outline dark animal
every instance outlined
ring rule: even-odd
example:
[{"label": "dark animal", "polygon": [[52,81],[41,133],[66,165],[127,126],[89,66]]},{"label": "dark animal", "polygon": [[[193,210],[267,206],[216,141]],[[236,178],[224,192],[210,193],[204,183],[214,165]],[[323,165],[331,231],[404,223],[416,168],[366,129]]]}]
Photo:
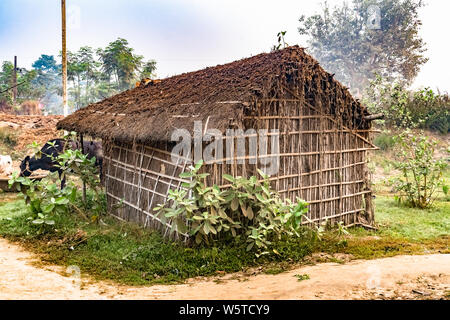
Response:
[{"label": "dark animal", "polygon": [[[95,165],[99,168],[100,180],[103,181],[103,153],[102,146],[101,142],[91,141],[83,141],[83,153],[87,155],[89,160],[90,158],[91,160],[94,156],[96,160]],[[77,150],[78,148],[79,150],[79,142],[75,142]]]},{"label": "dark animal", "polygon": [[[75,141],[67,141],[63,139],[52,139],[45,144],[40,151],[40,157],[32,156],[33,157],[28,156],[20,163],[20,176],[30,176],[34,170],[35,171],[39,169],[54,172],[58,172],[61,180],[61,188],[64,188],[65,182],[65,176],[61,179],[63,171],[58,167],[56,158],[68,148],[74,150],[79,148],[79,143]],[[103,161],[102,146],[100,142],[88,141],[83,141],[83,153],[87,155],[89,159],[95,156],[96,158],[96,164],[99,168],[100,172],[100,179],[102,179],[102,163]]]}]

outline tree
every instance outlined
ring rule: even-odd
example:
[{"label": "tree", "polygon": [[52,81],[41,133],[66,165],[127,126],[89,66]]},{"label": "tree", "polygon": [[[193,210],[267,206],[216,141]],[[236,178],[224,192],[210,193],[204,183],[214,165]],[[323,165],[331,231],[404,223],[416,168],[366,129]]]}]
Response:
[{"label": "tree", "polygon": [[375,72],[386,78],[397,78],[410,84],[418,73],[421,66],[429,60],[424,57],[425,44],[418,34],[421,24],[417,11],[424,5],[422,0],[353,0],[351,7],[346,3],[331,10],[327,3],[324,3],[322,12],[309,17],[301,16],[300,20],[299,34],[308,36],[309,50],[329,72],[335,73],[336,78],[358,93],[375,77]]},{"label": "tree", "polygon": [[32,65],[33,68],[41,71],[46,73],[51,72],[56,72],[59,70],[60,66],[57,65],[56,60],[55,60],[53,55],[48,55],[42,54]]},{"label": "tree", "polygon": [[7,89],[11,88],[12,84],[12,80],[14,65],[9,61],[3,61],[0,73],[0,102],[4,102],[8,103],[8,104],[12,102],[12,91]]},{"label": "tree", "polygon": [[60,114],[62,111],[62,92],[61,69],[61,65],[57,63],[53,55],[48,55],[42,54],[32,65],[37,74],[36,78],[31,83],[33,89],[40,94],[35,98],[40,100],[44,105],[46,111],[55,114]]},{"label": "tree", "polygon": [[[37,76],[37,70],[32,70],[30,71],[24,68],[18,68],[17,73],[17,102],[20,103],[26,100],[34,99],[38,99],[42,95],[42,91],[37,90],[33,87],[32,82]],[[13,81],[12,83],[14,67],[13,63],[8,61],[3,61],[0,73],[0,92],[2,92],[0,95],[0,101],[8,104],[12,104],[12,90],[7,90],[12,87]]]},{"label": "tree", "polygon": [[128,46],[128,41],[119,37],[116,41],[112,42],[104,49],[98,49],[97,53],[100,57],[102,64],[102,71],[111,78],[113,78],[118,90],[129,89],[134,84],[142,64],[143,57],[139,55],[135,55],[132,48]]},{"label": "tree", "polygon": [[155,76],[154,72],[156,71],[156,62],[155,60],[151,60],[143,64],[142,70],[140,74],[140,78],[151,78]]},{"label": "tree", "polygon": [[97,61],[96,61],[94,56],[95,54],[92,48],[88,46],[80,48],[78,52],[78,57],[82,72],[82,80],[84,80],[86,84],[85,99],[84,103],[87,104],[91,103],[93,101],[92,96],[90,90],[91,90],[91,86],[100,76],[98,70],[101,64]]},{"label": "tree", "polygon": [[[142,56],[134,54],[127,41],[121,38],[111,43],[104,49],[94,49],[88,46],[81,47],[77,52],[67,52],[68,61],[69,99],[69,106],[76,110],[96,101],[104,99],[122,90],[131,88],[137,79],[155,77],[156,61],[152,60],[144,61]],[[33,70],[19,69],[17,73],[18,81],[18,102],[33,99],[42,102],[46,111],[52,114],[62,114],[62,94],[61,65],[57,63],[54,56],[43,54],[32,64]],[[0,104],[12,105],[12,91],[8,90],[12,85],[14,67],[11,62],[5,61],[0,67]]]},{"label": "tree", "polygon": [[73,52],[67,51],[67,80],[72,82],[72,87],[68,88],[69,94],[74,97],[73,101],[69,101],[69,104],[73,104],[76,110],[81,109],[81,84],[82,72],[83,72],[81,63],[80,63],[78,54]]}]

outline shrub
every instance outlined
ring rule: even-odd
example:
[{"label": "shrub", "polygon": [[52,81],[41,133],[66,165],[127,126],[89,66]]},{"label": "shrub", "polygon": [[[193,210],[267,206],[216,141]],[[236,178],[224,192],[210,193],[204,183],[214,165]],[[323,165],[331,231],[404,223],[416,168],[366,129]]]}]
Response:
[{"label": "shrub", "polygon": [[[76,212],[86,219],[89,213],[91,221],[97,221],[100,215],[106,211],[106,200],[101,188],[100,182],[95,164],[95,158],[89,159],[79,150],[75,150],[67,149],[55,158],[58,165],[63,171],[62,179],[69,172],[76,176],[86,184],[87,188],[87,195],[82,194],[78,187],[72,182],[67,183],[63,189],[59,187],[61,182],[56,172],[47,176],[41,180],[37,180],[27,177],[19,177],[17,171],[9,181],[10,189],[14,184],[27,203],[30,214],[30,221],[35,224],[40,226],[40,232],[47,231],[50,227],[54,225],[54,216],[61,214],[66,214],[70,212]],[[36,148],[36,142],[32,145]]]},{"label": "shrub", "polygon": [[395,145],[395,141],[394,136],[389,133],[388,131],[385,131],[381,133],[374,139],[374,144],[382,150],[385,151],[389,150]]},{"label": "shrub", "polygon": [[8,146],[12,148],[16,146],[17,144],[18,138],[17,133],[15,130],[5,127],[1,128],[0,129],[0,141],[1,141]]},{"label": "shrub", "polygon": [[54,225],[54,221],[53,217],[58,214],[61,214],[69,212],[70,205],[74,204],[76,200],[76,189],[72,184],[67,186],[61,190],[55,181],[55,176],[50,177],[39,180],[31,179],[27,177],[18,177],[15,172],[9,182],[9,186],[11,187],[15,184],[26,203],[30,214],[29,220],[34,224],[39,225],[39,232],[48,231],[49,227]]},{"label": "shrub", "polygon": [[417,135],[412,134],[409,130],[395,138],[398,142],[400,151],[397,154],[397,160],[394,164],[395,168],[401,171],[401,176],[393,179],[392,182],[395,188],[399,193],[397,199],[411,206],[423,209],[432,206],[435,196],[435,192],[437,188],[443,185],[442,175],[447,165],[444,160],[437,160],[433,158],[436,142],[432,141],[423,134]]},{"label": "shrub", "polygon": [[288,200],[284,202],[270,187],[268,177],[259,171],[263,179],[262,183],[254,176],[247,178],[224,175],[224,179],[228,180],[232,186],[222,191],[218,186],[206,187],[203,181],[209,173],[198,173],[203,163],[201,162],[190,168],[190,172],[181,173],[180,177],[192,179],[190,183],[184,183],[183,187],[187,190],[169,190],[169,199],[171,204],[168,208],[162,203],[154,209],[163,222],[170,218],[175,230],[182,233],[186,232],[193,236],[197,244],[204,243],[208,244],[229,234],[235,237],[244,236],[247,243],[247,250],[258,249],[257,255],[266,254],[269,247],[275,239],[281,239],[281,235],[289,235],[300,236],[300,229],[302,217],[307,213],[307,203],[298,198],[296,204]]},{"label": "shrub", "polygon": [[407,84],[402,82],[391,82],[378,76],[370,84],[365,93],[364,102],[372,113],[383,113],[386,119],[377,122],[388,127],[405,128],[418,128],[434,130],[444,134],[448,133],[450,129],[450,100],[447,94],[439,94],[428,88],[420,89],[415,91],[407,89]]}]

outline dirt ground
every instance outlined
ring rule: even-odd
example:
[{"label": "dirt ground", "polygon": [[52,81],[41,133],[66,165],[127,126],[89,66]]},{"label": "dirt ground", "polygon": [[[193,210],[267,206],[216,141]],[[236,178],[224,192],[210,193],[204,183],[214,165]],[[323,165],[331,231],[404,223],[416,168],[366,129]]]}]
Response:
[{"label": "dirt ground", "polygon": [[[76,266],[66,269],[59,267],[48,267],[42,268],[34,266],[35,257],[18,246],[0,238],[0,299],[179,299],[448,299],[450,294],[450,255],[441,254],[417,256],[400,256],[369,261],[353,261],[345,264],[327,263],[297,268],[288,272],[275,275],[258,274],[250,276],[241,274],[232,274],[220,277],[191,279],[186,284],[176,285],[158,285],[146,287],[137,287],[123,286],[93,280],[84,275],[79,276]],[[310,279],[299,281],[296,275],[308,275]]]},{"label": "dirt ground", "polygon": [[41,145],[53,138],[59,137],[60,135],[56,129],[56,123],[64,117],[60,116],[39,116],[17,115],[8,114],[0,112],[0,128],[7,128],[13,130],[18,133],[17,139],[18,143],[14,148],[15,151],[20,152],[25,152],[28,146],[35,141]]}]

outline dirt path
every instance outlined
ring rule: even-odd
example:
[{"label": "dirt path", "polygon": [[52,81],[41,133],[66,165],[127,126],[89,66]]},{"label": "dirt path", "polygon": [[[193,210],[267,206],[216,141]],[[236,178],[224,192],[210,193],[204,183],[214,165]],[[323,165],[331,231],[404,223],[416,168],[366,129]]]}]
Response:
[{"label": "dirt path", "polygon": [[[248,277],[238,274],[206,279],[193,279],[182,285],[160,285],[148,287],[135,287],[121,286],[90,280],[82,275],[80,281],[75,276],[67,277],[60,274],[64,269],[57,267],[43,269],[30,265],[35,257],[18,246],[0,238],[0,299],[396,299],[433,299],[448,298],[450,287],[450,255],[400,256],[370,261],[355,261],[344,264],[327,263],[303,267],[284,273],[276,275],[261,274]],[[307,274],[311,279],[298,281],[296,275]]]}]

